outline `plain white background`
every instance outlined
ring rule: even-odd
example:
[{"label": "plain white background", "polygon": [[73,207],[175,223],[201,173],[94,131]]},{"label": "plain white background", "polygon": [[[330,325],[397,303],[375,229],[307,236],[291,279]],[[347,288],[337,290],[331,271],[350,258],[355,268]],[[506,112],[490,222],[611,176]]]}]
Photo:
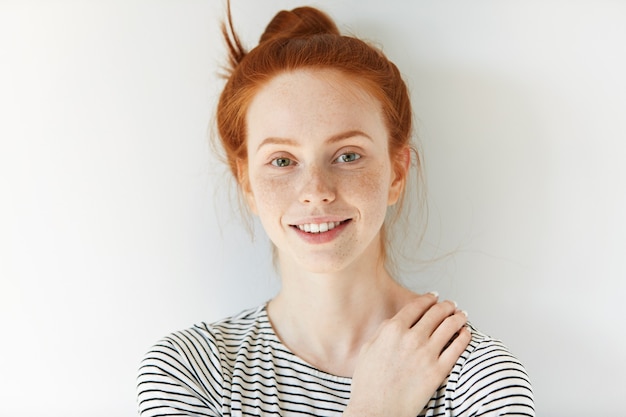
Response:
[{"label": "plain white background", "polygon": [[[279,285],[272,269],[267,240],[257,226],[254,243],[241,224],[223,166],[215,160],[208,145],[211,116],[221,83],[217,75],[224,56],[218,26],[224,10],[223,0],[1,1],[0,11],[0,416],[135,416],[135,373],[143,353],[163,335],[201,321],[212,321],[268,300]],[[417,291],[436,290],[459,303],[482,330],[504,340],[526,366],[533,380],[539,416],[617,416],[623,409],[626,341],[623,308],[626,291],[626,163],[626,4],[621,1],[490,0],[464,1],[316,1],[317,5],[331,13],[342,29],[376,42],[402,70],[411,88],[426,167],[431,222],[419,256],[435,259],[402,279]],[[233,0],[234,18],[246,45],[253,46],[274,12],[303,2]]]}]

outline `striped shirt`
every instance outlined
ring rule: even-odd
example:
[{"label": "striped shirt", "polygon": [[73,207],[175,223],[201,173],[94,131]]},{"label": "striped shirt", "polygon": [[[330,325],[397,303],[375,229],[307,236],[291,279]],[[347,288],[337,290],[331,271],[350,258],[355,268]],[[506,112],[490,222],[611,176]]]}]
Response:
[{"label": "striped shirt", "polygon": [[[138,404],[141,417],[172,416],[340,416],[350,399],[351,379],[322,372],[292,353],[278,338],[271,325],[264,305],[243,312],[236,316],[211,324],[202,323],[191,328],[171,334],[153,347],[142,360],[138,378]],[[419,416],[534,416],[533,396],[528,377],[522,365],[503,344],[479,332],[471,326],[472,339],[450,374],[433,396]]]}]

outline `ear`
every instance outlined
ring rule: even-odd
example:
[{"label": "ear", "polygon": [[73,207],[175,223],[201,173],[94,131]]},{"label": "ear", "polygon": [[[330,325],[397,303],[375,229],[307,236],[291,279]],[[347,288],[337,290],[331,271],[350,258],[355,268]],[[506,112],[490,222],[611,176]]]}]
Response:
[{"label": "ear", "polygon": [[392,160],[392,169],[391,182],[388,199],[388,205],[393,205],[398,201],[404,190],[406,183],[406,179],[409,173],[411,157],[411,151],[409,147],[405,147],[399,152],[395,156]]},{"label": "ear", "polygon": [[255,198],[250,186],[247,165],[246,161],[239,159],[236,161],[237,167],[237,181],[240,187],[243,194],[245,200],[249,208],[253,214],[257,215],[257,210]]}]

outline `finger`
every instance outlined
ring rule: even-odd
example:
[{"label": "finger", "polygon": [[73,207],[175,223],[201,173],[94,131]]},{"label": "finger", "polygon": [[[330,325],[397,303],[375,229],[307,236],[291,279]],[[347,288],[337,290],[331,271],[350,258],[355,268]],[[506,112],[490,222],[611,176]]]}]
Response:
[{"label": "finger", "polygon": [[452,340],[443,352],[442,351],[439,360],[440,366],[444,367],[448,373],[449,372],[462,354],[466,349],[472,339],[472,335],[468,327],[464,326],[457,334],[457,337]]},{"label": "finger", "polygon": [[408,329],[414,326],[430,308],[436,304],[438,300],[438,296],[435,292],[418,296],[410,302],[405,305],[391,320],[396,320],[401,323],[402,327]]},{"label": "finger", "polygon": [[415,332],[430,337],[446,318],[447,318],[455,314],[456,308],[456,303],[449,301],[445,301],[432,305],[422,316],[419,320],[413,327]]},{"label": "finger", "polygon": [[431,337],[431,343],[433,344],[433,348],[440,352],[446,349],[458,335],[459,331],[464,327],[467,322],[467,313],[463,312],[458,312],[446,318],[445,318],[433,333]]}]

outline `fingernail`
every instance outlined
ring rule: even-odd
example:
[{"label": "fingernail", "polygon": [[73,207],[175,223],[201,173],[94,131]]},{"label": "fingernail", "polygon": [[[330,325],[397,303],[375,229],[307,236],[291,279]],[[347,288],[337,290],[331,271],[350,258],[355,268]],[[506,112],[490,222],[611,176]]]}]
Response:
[{"label": "fingernail", "polygon": [[464,310],[463,310],[461,312],[464,316],[465,314],[466,319],[468,316],[468,312]]},{"label": "fingernail", "polygon": [[435,298],[439,298],[439,293],[436,291],[430,291],[432,292],[427,293],[433,295]]}]

